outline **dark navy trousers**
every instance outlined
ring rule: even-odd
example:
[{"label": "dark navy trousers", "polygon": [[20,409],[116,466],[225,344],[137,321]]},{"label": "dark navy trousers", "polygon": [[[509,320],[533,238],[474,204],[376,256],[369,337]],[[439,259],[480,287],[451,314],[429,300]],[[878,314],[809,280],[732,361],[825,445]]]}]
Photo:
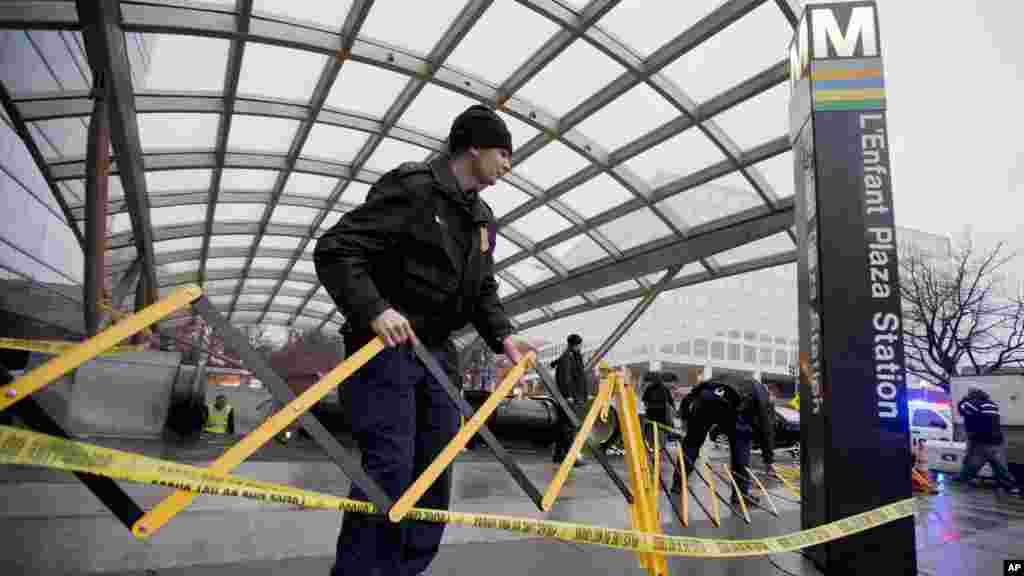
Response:
[{"label": "dark navy trousers", "polygon": [[[459,413],[443,388],[430,374],[408,344],[393,348],[386,348],[343,384],[340,391],[355,439],[361,451],[364,470],[393,500],[397,500],[454,436],[460,424]],[[383,516],[345,513],[337,545],[337,558],[331,576],[415,576],[426,570],[438,552],[445,525],[407,520],[395,524]],[[451,472],[449,467],[415,505],[421,508],[448,509],[451,498]],[[455,347],[431,348],[432,353],[455,384]],[[353,484],[349,493],[352,499],[367,500],[365,493]]]}]

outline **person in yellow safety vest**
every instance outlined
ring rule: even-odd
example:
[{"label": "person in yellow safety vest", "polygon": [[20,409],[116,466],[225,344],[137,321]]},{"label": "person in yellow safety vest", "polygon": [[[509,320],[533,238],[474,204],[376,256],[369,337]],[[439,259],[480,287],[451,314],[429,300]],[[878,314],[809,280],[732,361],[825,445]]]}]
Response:
[{"label": "person in yellow safety vest", "polygon": [[234,434],[234,417],[233,408],[227,402],[225,394],[219,394],[213,403],[208,403],[206,407],[205,430],[207,432],[219,434]]}]

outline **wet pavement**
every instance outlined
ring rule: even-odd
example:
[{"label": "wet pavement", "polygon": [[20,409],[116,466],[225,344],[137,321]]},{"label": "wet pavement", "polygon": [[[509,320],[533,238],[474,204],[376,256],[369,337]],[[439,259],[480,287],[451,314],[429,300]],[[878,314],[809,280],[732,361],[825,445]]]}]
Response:
[{"label": "wet pavement", "polygon": [[[1024,501],[986,487],[963,486],[938,475],[939,495],[918,497],[917,546],[919,572],[926,575],[1001,574],[1004,560],[1024,556]],[[449,526],[442,548],[432,567],[434,575],[520,576],[524,574],[603,574],[644,575],[634,554],[607,548],[531,538],[512,533]],[[629,523],[625,500],[597,464],[573,471],[552,511],[542,515],[485,449],[463,454],[456,463],[454,510],[499,513],[625,528]],[[729,539],[748,539],[799,531],[799,502],[777,481],[766,482],[779,512],[778,518],[764,509],[752,508],[750,525],[722,504],[722,527],[716,528],[691,499],[689,525],[684,529],[664,493],[659,504],[663,531],[668,534]],[[822,574],[813,564],[798,553],[784,553],[768,557],[714,560],[669,558],[669,572],[673,575],[727,575]],[[333,560],[327,556],[168,568],[151,571],[120,572],[120,576],[179,576],[293,574],[327,575]],[[543,490],[556,468],[541,455],[523,450],[516,455],[527,475]],[[710,492],[694,477],[696,496],[710,509]],[[625,474],[622,458],[614,458],[614,467]],[[723,454],[711,453],[712,460],[721,461]],[[719,479],[718,490],[728,493]]]},{"label": "wet pavement", "polygon": [[[341,521],[336,513],[302,511],[204,495],[165,529],[164,539],[146,544],[146,551],[126,548],[118,568],[98,571],[80,563],[81,570],[62,573],[132,576],[256,576],[265,574],[328,575],[332,561],[330,555]],[[917,536],[918,569],[924,575],[1002,574],[1003,560],[1024,557],[1024,500],[988,488],[952,484],[946,476],[938,475],[939,495],[918,497]],[[484,512],[622,528],[629,527],[627,504],[615,485],[596,462],[572,472],[551,512],[541,513],[485,447],[461,454],[454,464],[454,510]],[[516,533],[452,525],[447,528],[441,550],[432,567],[433,575],[613,574],[644,575],[635,554],[607,548],[525,537]],[[664,493],[659,502],[662,530],[668,534],[727,539],[747,539],[791,533],[800,530],[799,500],[778,481],[768,479],[766,484],[779,513],[777,517],[765,509],[752,508],[750,524],[721,503],[722,527],[715,527],[691,498],[688,526],[684,528]],[[283,445],[269,445],[240,469],[239,474],[341,495],[347,493],[347,481],[310,442],[298,441]],[[729,575],[822,574],[798,553],[784,553],[766,557],[720,560],[669,558],[669,573],[675,575]],[[40,496],[8,510],[10,533],[29,534],[35,513],[55,517],[79,496],[72,477],[50,478],[54,473],[23,470],[6,477],[13,507],[17,481],[34,485],[40,494],[60,495],[61,501],[44,507]],[[104,441],[96,443],[204,465],[237,439],[216,438],[186,449],[129,441]],[[557,469],[547,456],[530,447],[509,447],[517,462],[542,493]],[[318,541],[306,547],[315,553],[297,553],[280,539],[290,531],[300,533],[295,538]],[[696,476],[691,481],[698,500],[711,511],[711,494]],[[163,496],[140,486],[134,493],[142,505],[149,508]],[[216,552],[188,557],[198,547],[224,547],[224,556]],[[116,524],[107,546],[130,537]],[[706,454],[716,463],[725,462],[727,454],[711,448]],[[612,456],[613,466],[626,478],[623,457]],[[53,535],[50,548],[74,544]],[[82,513],[94,517],[103,511],[95,505]],[[722,480],[716,478],[719,494],[730,494]],[[44,539],[51,530],[40,524],[37,536]],[[779,463],[796,463],[780,454]],[[277,544],[282,550],[264,550]]]}]

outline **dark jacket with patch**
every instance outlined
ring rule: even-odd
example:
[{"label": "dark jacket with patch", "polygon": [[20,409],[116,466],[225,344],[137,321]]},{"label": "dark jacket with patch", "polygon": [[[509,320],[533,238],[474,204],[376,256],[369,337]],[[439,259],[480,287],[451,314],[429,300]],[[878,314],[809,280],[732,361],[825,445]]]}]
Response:
[{"label": "dark jacket with patch", "polygon": [[[492,212],[476,193],[463,193],[450,169],[447,156],[428,163],[407,163],[387,173],[371,188],[365,203],[347,213],[319,239],[313,256],[318,276],[346,319],[346,347],[353,351],[374,337],[369,323],[389,306],[409,318],[418,337],[425,345],[436,346],[445,343],[453,332],[471,323],[494,352],[502,353],[502,340],[514,331],[499,301],[493,258],[495,231]],[[489,250],[482,251],[481,228],[488,234]]]},{"label": "dark jacket with patch", "polygon": [[[775,417],[774,408],[768,391],[764,384],[751,378],[726,374],[721,376],[717,376],[695,387],[680,404],[679,412],[681,419],[687,419],[694,410],[690,408],[705,391],[710,391],[733,409],[737,418],[737,426],[748,426],[759,435],[759,441],[763,451],[770,455],[774,448],[774,435]],[[698,405],[695,409],[700,410]]]},{"label": "dark jacket with patch", "polygon": [[958,404],[958,408],[964,419],[964,424],[969,440],[982,444],[1001,445],[1004,440],[1001,427],[1001,421],[998,405],[992,401],[989,395],[983,391],[977,391],[967,394]]}]

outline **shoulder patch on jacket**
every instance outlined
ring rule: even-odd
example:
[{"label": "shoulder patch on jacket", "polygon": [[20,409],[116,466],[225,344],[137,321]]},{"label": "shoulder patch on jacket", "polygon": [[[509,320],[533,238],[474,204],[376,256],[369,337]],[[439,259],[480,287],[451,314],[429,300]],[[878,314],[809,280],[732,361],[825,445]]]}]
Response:
[{"label": "shoulder patch on jacket", "polygon": [[406,162],[383,174],[370,188],[365,201],[369,202],[382,194],[384,190],[391,186],[402,187],[408,191],[411,186],[432,182],[433,175],[428,164],[417,162]]}]

